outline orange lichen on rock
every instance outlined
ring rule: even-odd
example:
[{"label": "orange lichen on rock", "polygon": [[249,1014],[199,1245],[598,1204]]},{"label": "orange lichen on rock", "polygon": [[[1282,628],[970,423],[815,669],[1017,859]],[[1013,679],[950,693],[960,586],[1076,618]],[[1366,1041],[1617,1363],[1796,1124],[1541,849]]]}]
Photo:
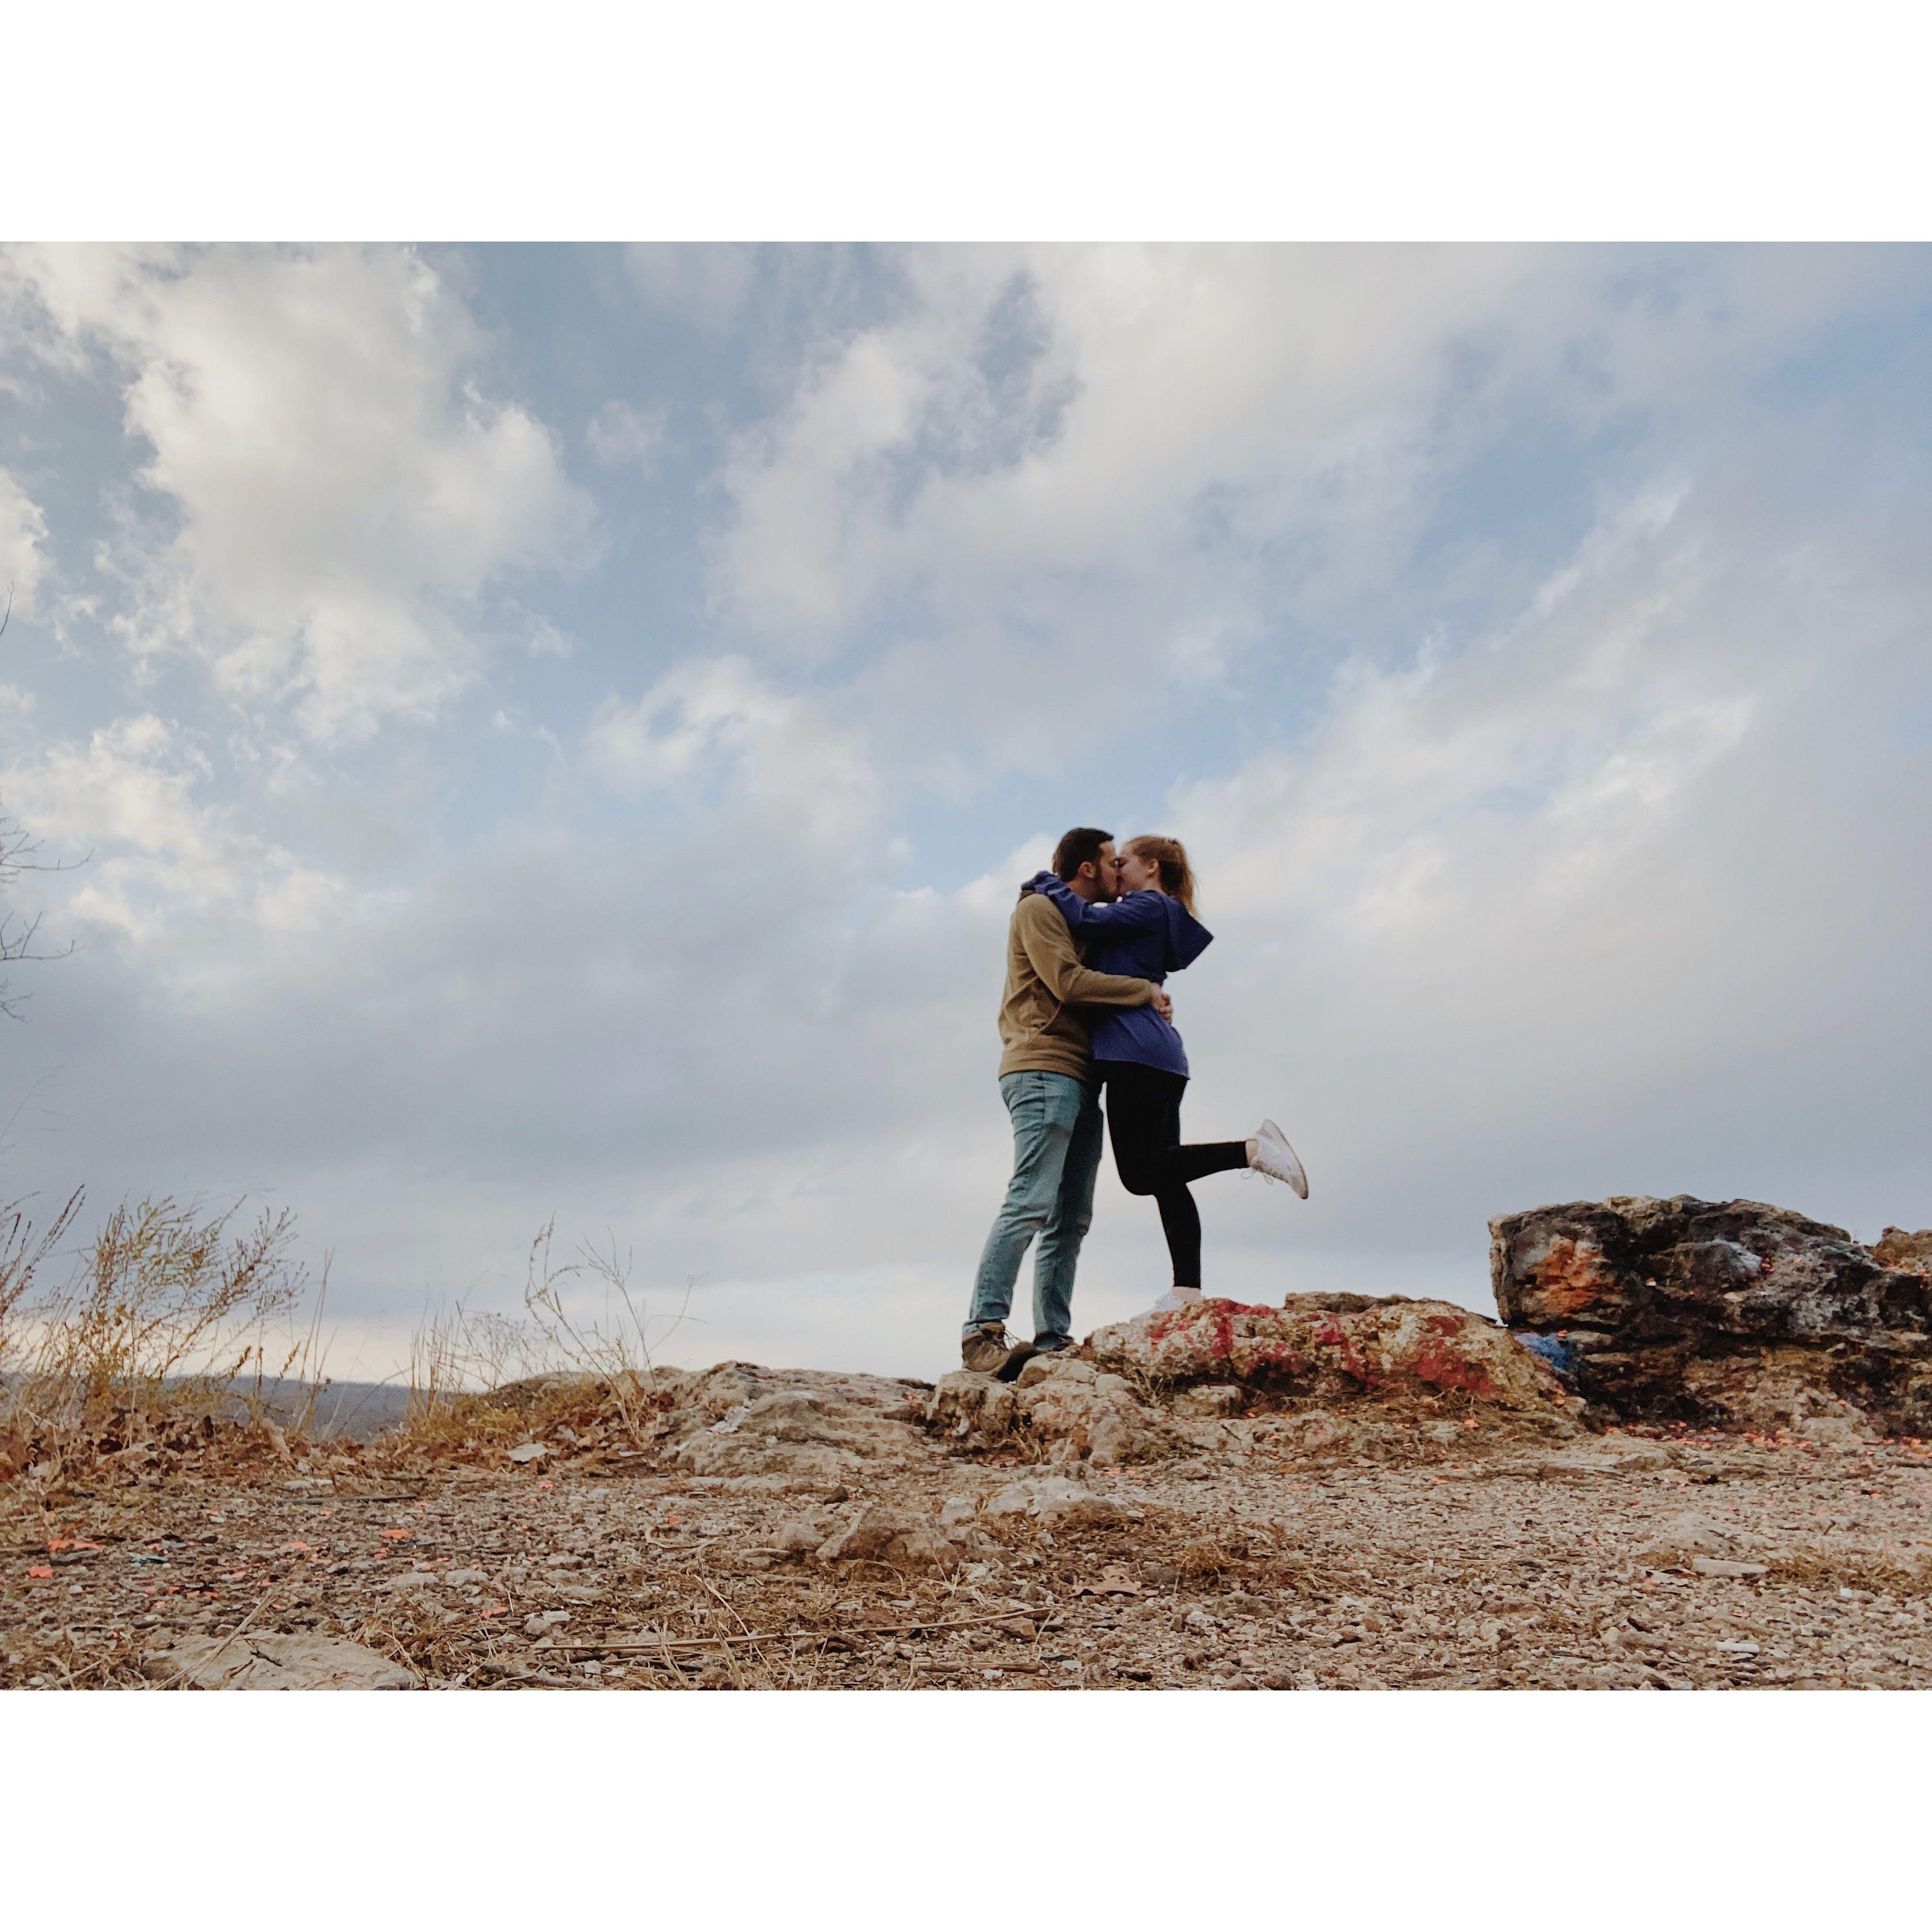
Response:
[{"label": "orange lichen on rock", "polygon": [[1531,1263],[1522,1298],[1526,1318],[1540,1321],[1597,1315],[1609,1317],[1621,1298],[1618,1280],[1598,1246],[1564,1235],[1553,1240],[1544,1256]]}]

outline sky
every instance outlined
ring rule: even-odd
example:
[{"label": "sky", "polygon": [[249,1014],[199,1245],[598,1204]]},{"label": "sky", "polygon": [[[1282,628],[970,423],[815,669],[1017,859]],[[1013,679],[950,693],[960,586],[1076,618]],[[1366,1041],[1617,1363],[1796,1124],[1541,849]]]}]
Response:
[{"label": "sky", "polygon": [[[1202,1139],[1280,1120],[1309,1168],[1309,1202],[1242,1175],[1201,1183],[1208,1288],[1260,1301],[1310,1288],[1434,1294],[1488,1310],[1488,1217],[1552,1201],[1647,1192],[1768,1199],[1852,1229],[1932,1225],[1928,806],[1932,803],[1932,254],[1920,246],[16,248],[0,256],[0,569],[14,601],[0,650],[0,805],[69,870],[24,876],[10,900],[66,957],[8,969],[21,1016],[0,1027],[0,1197],[186,1197],[287,1206],[329,1282],[337,1372],[388,1373],[437,1307],[516,1307],[537,1230],[628,1253],[659,1354],[934,1376],[946,1370],[1009,1159],[994,1019],[1013,891],[1072,824],[1183,838],[1215,944],[1171,986],[1194,1070],[1184,1119]],[[1075,1302],[1081,1331],[1144,1309],[1166,1283],[1156,1215],[1104,1173]]]}]

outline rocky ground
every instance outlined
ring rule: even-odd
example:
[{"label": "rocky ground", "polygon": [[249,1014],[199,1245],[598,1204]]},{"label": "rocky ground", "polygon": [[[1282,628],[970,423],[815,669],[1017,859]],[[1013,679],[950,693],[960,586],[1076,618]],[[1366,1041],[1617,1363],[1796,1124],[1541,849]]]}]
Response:
[{"label": "rocky ground", "polygon": [[[976,1376],[922,1384],[721,1366],[700,1376],[663,1372],[643,1390],[548,1384],[450,1422],[443,1438],[388,1448],[282,1442],[254,1462],[152,1438],[56,1472],[41,1461],[0,1489],[0,1684],[8,1687],[390,1685],[483,1688],[1906,1688],[1932,1684],[1932,1448],[1869,1437],[1833,1441],[1582,1426],[1556,1385],[1480,1392],[1480,1336],[1437,1370],[1444,1304],[1400,1304],[1424,1376],[1377,1400],[1263,1401],[1240,1381],[1174,1388],[1108,1371],[1119,1336],[1010,1389]],[[1394,1348],[1388,1302],[1337,1317],[1359,1370],[1364,1322]]]}]

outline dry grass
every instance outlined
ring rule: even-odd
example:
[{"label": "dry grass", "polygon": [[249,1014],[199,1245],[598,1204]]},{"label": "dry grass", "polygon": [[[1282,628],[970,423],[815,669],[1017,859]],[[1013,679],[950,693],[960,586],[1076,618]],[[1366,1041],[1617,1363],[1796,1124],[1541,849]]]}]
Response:
[{"label": "dry grass", "polygon": [[74,1463],[157,1446],[186,1448],[185,1436],[212,1435],[217,1417],[241,1420],[283,1455],[286,1432],[267,1418],[264,1390],[271,1379],[306,1388],[307,1406],[292,1419],[296,1433],[307,1432],[320,1392],[319,1327],[327,1270],[304,1329],[295,1324],[310,1289],[307,1270],[292,1258],[293,1217],[266,1211],[237,1228],[243,1203],[214,1214],[167,1198],[118,1205],[76,1255],[64,1280],[44,1286],[41,1280],[82,1205],[77,1192],[43,1230],[36,1231],[16,1209],[0,1240],[0,1478],[23,1468],[52,1477]]},{"label": "dry grass", "polygon": [[1235,1552],[1219,1544],[1196,1541],[1185,1545],[1177,1555],[1174,1566],[1184,1580],[1197,1584],[1221,1576],[1241,1568],[1246,1551]]},{"label": "dry grass", "polygon": [[82,1204],[82,1194],[77,1190],[46,1227],[37,1231],[25,1215],[22,1204],[17,1202],[0,1210],[0,1372],[10,1369],[10,1344],[14,1334],[14,1317],[32,1292],[40,1269],[68,1232]]},{"label": "dry grass", "polygon": [[[688,1302],[670,1318],[652,1318],[632,1289],[632,1256],[583,1244],[567,1262],[555,1258],[554,1222],[539,1232],[529,1251],[521,1319],[454,1306],[424,1323],[412,1344],[407,1433],[423,1442],[485,1450],[500,1449],[558,1424],[641,1448],[655,1436],[659,1412],[650,1330],[656,1321],[668,1333],[686,1318]],[[577,1308],[578,1288],[602,1284],[605,1310],[601,1320],[587,1320]]]},{"label": "dry grass", "polygon": [[[203,1451],[236,1466],[254,1457],[282,1465],[340,1450],[318,1441],[317,1410],[328,1387],[321,1324],[328,1268],[315,1283],[293,1255],[294,1220],[286,1211],[243,1220],[244,1203],[213,1214],[168,1198],[121,1204],[76,1251],[63,1279],[48,1282],[83,1204],[78,1192],[44,1226],[36,1227],[18,1204],[0,1213],[0,1483],[26,1472],[47,1482],[112,1457],[163,1473]],[[686,1317],[652,1318],[632,1290],[631,1256],[585,1244],[567,1260],[555,1256],[554,1225],[532,1243],[520,1317],[454,1307],[425,1320],[412,1342],[407,1418],[374,1452],[373,1461],[386,1466],[413,1456],[493,1462],[533,1433],[582,1435],[586,1448],[644,1444],[659,1431],[650,1343]],[[585,1288],[603,1291],[600,1318],[584,1315]]]},{"label": "dry grass", "polygon": [[1767,1559],[1769,1572],[1775,1580],[1832,1594],[1841,1588],[1862,1588],[1879,1596],[1908,1599],[1932,1593],[1932,1567],[1904,1564],[1882,1554],[1802,1548],[1773,1554]]},{"label": "dry grass", "polygon": [[117,1207],[96,1236],[74,1279],[27,1310],[27,1325],[38,1336],[28,1376],[38,1379],[40,1412],[85,1415],[110,1406],[137,1407],[225,1390],[250,1365],[262,1368],[262,1336],[268,1324],[290,1312],[302,1295],[305,1273],[289,1258],[292,1216],[266,1212],[238,1234],[229,1232],[240,1207],[204,1220],[194,1207],[164,1199]]},{"label": "dry grass", "polygon": [[142,1665],[152,1641],[131,1628],[118,1631],[109,1637],[86,1642],[64,1628],[27,1640],[28,1650],[16,1671],[8,1674],[22,1683],[31,1672],[47,1680],[52,1688],[77,1690],[146,1688],[150,1684]]}]

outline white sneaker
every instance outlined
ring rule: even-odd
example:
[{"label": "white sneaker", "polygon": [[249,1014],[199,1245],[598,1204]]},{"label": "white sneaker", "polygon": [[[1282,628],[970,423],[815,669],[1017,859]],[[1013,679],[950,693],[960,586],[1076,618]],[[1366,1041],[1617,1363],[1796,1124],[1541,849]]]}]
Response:
[{"label": "white sneaker", "polygon": [[1197,1288],[1171,1288],[1154,1304],[1150,1312],[1156,1314],[1174,1312],[1203,1299],[1202,1291]]},{"label": "white sneaker", "polygon": [[1256,1148],[1249,1165],[1268,1178],[1287,1184],[1304,1200],[1308,1196],[1308,1182],[1302,1164],[1278,1126],[1270,1120],[1264,1120],[1256,1135]]}]

